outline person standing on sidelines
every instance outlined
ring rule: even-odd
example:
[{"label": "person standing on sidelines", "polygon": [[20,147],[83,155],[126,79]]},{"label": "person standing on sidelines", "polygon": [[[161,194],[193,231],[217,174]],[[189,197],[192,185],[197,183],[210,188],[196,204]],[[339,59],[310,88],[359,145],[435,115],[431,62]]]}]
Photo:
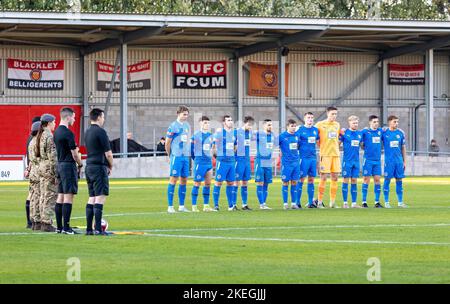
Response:
[{"label": "person standing on sidelines", "polygon": [[31,222],[31,229],[37,231],[41,231],[40,204],[39,205],[40,197],[40,186],[39,169],[39,165],[40,159],[36,157],[36,140],[38,132],[40,128],[41,123],[39,116],[39,121],[37,121],[32,124],[31,131],[32,138],[30,142],[29,142],[27,154],[29,157],[29,161],[27,169],[28,175],[30,181],[29,194],[29,203],[30,201],[29,210],[29,214]]},{"label": "person standing on sidelines", "polygon": [[237,211],[238,209],[234,203],[234,192],[235,190],[234,183],[236,179],[235,165],[235,161],[236,139],[233,128],[233,119],[229,114],[222,117],[223,128],[218,128],[214,135],[213,144],[213,154],[216,155],[216,170],[215,183],[213,191],[214,209],[219,211],[219,202],[220,192],[223,181],[227,181],[226,193],[228,204],[228,211]]},{"label": "person standing on sidelines", "polygon": [[265,210],[270,210],[266,203],[268,194],[268,187],[272,180],[273,175],[272,172],[272,154],[274,146],[275,140],[274,135],[272,132],[272,127],[273,125],[271,119],[265,119],[263,123],[263,130],[256,133],[256,142],[257,152],[255,164],[255,181],[257,185],[256,190],[257,197],[260,205],[260,209]]},{"label": "person standing on sidelines", "polygon": [[212,139],[212,135],[210,131],[210,119],[206,116],[202,116],[199,121],[200,127],[200,131],[196,132],[191,139],[191,157],[194,161],[193,175],[194,179],[194,184],[191,195],[192,201],[192,212],[198,212],[197,204],[197,200],[201,183],[204,182],[203,193],[202,191],[203,199],[203,211],[207,212],[216,211],[209,206],[210,192],[210,188],[212,177],[212,157],[211,153]]},{"label": "person standing on sidelines", "polygon": [[406,160],[406,143],[404,131],[398,128],[399,118],[394,115],[388,116],[388,124],[389,128],[382,133],[382,140],[385,152],[384,179],[383,189],[385,201],[385,208],[391,208],[389,201],[390,181],[392,178],[396,178],[396,192],[398,200],[398,208],[405,208],[409,207],[403,202],[403,185],[402,180],[405,176]]},{"label": "person standing on sidelines", "polygon": [[363,162],[363,173],[362,196],[362,208],[368,208],[367,201],[367,197],[370,178],[372,175],[374,182],[375,208],[384,208],[379,202],[381,191],[381,151],[382,141],[381,143],[382,130],[379,126],[379,118],[375,115],[371,115],[369,118],[369,128],[364,128],[362,131],[362,148],[364,149]]},{"label": "person standing on sidelines", "polygon": [[52,132],[55,128],[55,116],[48,114],[41,115],[41,125],[36,140],[36,158],[39,158],[40,196],[40,205],[41,231],[48,232],[55,232],[56,228],[52,225],[53,221],[55,207],[57,196],[57,189],[58,185],[56,165],[57,165],[57,154]]},{"label": "person standing on sidelines", "polygon": [[282,188],[282,196],[284,209],[289,209],[288,197],[289,182],[291,185],[290,191],[291,195],[291,209],[299,209],[297,202],[298,197],[297,194],[297,182],[300,177],[300,156],[298,146],[298,137],[296,132],[297,124],[295,120],[289,119],[286,127],[286,131],[280,134],[278,140],[278,144],[280,148],[281,156],[281,162],[282,166],[281,170]]},{"label": "person standing on sidelines", "polygon": [[167,131],[165,146],[166,152],[170,157],[170,176],[167,193],[168,197],[168,213],[174,213],[176,212],[173,206],[173,199],[176,185],[179,178],[180,178],[180,184],[178,190],[179,205],[178,212],[191,212],[184,207],[185,202],[187,179],[189,175],[189,160],[191,147],[189,142],[191,131],[189,123],[187,121],[189,114],[189,110],[186,106],[182,105],[177,108],[177,120],[170,125]]},{"label": "person standing on sidelines", "polygon": [[349,208],[348,203],[348,193],[349,179],[351,179],[351,190],[352,208],[360,208],[357,204],[357,179],[359,176],[360,167],[359,160],[359,155],[361,140],[362,138],[361,133],[358,129],[359,118],[353,115],[348,118],[349,129],[341,129],[340,140],[343,145],[343,157],[342,170],[343,182],[342,187],[343,203],[343,208]]},{"label": "person standing on sidelines", "polygon": [[251,178],[251,167],[250,150],[251,142],[254,138],[252,131],[254,122],[254,118],[250,116],[246,116],[244,119],[244,123],[243,127],[235,130],[235,135],[237,143],[235,155],[236,157],[236,162],[235,166],[236,174],[236,179],[234,193],[234,203],[236,204],[237,199],[238,187],[241,186],[242,210],[252,210],[248,205],[248,182]]},{"label": "person standing on sidelines", "polygon": [[[102,127],[105,121],[104,111],[95,107],[89,112],[90,126],[85,133],[85,139],[87,154],[85,174],[88,187],[89,196],[89,200],[86,206],[86,235],[108,235],[108,232],[102,230],[102,215],[106,198],[109,194],[109,177],[111,174],[113,166],[113,157],[108,136],[106,132]],[[92,225],[95,218],[95,226]]]},{"label": "person standing on sidelines", "polygon": [[70,220],[72,209],[73,200],[78,191],[78,176],[79,170],[83,167],[81,158],[79,153],[79,149],[75,142],[75,137],[69,127],[73,125],[75,121],[75,112],[70,108],[62,108],[60,112],[61,121],[58,128],[55,130],[54,137],[58,158],[57,170],[59,181],[57,203],[56,201],[55,211],[57,226],[56,233],[71,234],[69,235],[78,234],[70,226]]},{"label": "person standing on sidelines", "polygon": [[[35,156],[30,154],[31,149],[30,151],[29,147],[30,143],[32,140],[36,135],[38,131],[38,130],[35,131],[31,130],[31,133],[27,140],[26,147],[26,153],[27,167],[25,170],[24,174],[25,178],[30,178],[30,182],[28,194],[25,206],[27,223],[26,228],[28,229],[32,229],[32,220],[30,214],[30,209],[31,193],[32,191],[31,186],[30,169],[31,169],[30,165],[31,159]],[[31,129],[33,129],[33,127],[32,127],[35,122],[39,122],[39,127],[40,125],[40,116],[37,116],[32,119],[31,125],[32,123]]]},{"label": "person standing on sidelines", "polygon": [[308,111],[304,116],[305,124],[298,129],[297,133],[299,140],[300,164],[300,181],[297,188],[298,194],[297,204],[301,208],[301,200],[303,184],[307,176],[308,180],[307,189],[308,197],[308,208],[313,208],[318,207],[313,204],[314,196],[314,180],[317,175],[317,167],[316,144],[319,140],[319,130],[313,126],[314,122],[314,114]]},{"label": "person standing on sidelines", "polygon": [[320,178],[318,198],[318,208],[324,208],[323,200],[327,179],[329,175],[331,176],[330,191],[330,208],[338,208],[335,203],[338,186],[338,178],[341,171],[341,167],[339,145],[339,140],[340,124],[336,121],[338,109],[332,106],[326,109],[327,115],[327,119],[319,122],[314,126],[318,127],[320,139],[319,143],[320,145]]}]

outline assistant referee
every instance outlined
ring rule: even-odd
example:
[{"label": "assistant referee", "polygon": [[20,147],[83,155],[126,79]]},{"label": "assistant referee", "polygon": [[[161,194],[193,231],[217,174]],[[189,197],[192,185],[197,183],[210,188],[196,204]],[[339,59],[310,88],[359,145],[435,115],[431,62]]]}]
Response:
[{"label": "assistant referee", "polygon": [[[106,198],[109,194],[109,178],[113,165],[113,157],[108,136],[106,132],[102,127],[105,120],[104,111],[95,107],[90,113],[90,121],[91,125],[87,130],[85,134],[85,140],[87,151],[86,169],[85,172],[89,193],[89,200],[86,206],[86,218],[87,222],[86,235],[107,235],[106,231],[102,231],[101,222],[102,218],[103,208]],[[95,217],[95,227],[93,227],[93,221]]]},{"label": "assistant referee", "polygon": [[66,107],[61,109],[60,114],[61,120],[59,126],[54,133],[54,139],[56,147],[58,159],[57,168],[57,176],[59,180],[58,191],[58,195],[55,207],[55,211],[57,226],[56,233],[71,234],[69,235],[78,234],[70,226],[70,220],[74,195],[76,195],[78,191],[78,173],[82,166],[82,161],[79,153],[79,149],[76,144],[74,134],[69,128],[75,121],[75,112],[70,108]]}]

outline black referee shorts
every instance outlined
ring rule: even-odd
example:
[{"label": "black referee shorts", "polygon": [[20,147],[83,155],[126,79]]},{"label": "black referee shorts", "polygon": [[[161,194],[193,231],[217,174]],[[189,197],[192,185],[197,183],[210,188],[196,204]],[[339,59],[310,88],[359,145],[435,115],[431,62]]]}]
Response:
[{"label": "black referee shorts", "polygon": [[93,165],[91,164],[86,166],[85,173],[88,186],[89,196],[92,197],[103,195],[108,196],[109,194],[109,184],[108,171],[106,166],[102,165]]},{"label": "black referee shorts", "polygon": [[77,194],[78,190],[78,176],[76,163],[70,162],[58,162],[57,167],[57,171],[59,182],[58,189],[58,193],[69,194]]}]

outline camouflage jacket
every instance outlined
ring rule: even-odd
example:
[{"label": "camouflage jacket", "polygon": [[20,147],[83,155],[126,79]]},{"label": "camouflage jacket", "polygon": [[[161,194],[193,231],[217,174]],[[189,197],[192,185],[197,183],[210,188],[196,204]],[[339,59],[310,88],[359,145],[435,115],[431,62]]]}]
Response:
[{"label": "camouflage jacket", "polygon": [[29,165],[30,168],[29,175],[30,180],[38,180],[39,178],[39,166],[40,158],[36,157],[35,151],[36,147],[36,140],[37,136],[33,137],[28,146],[28,152],[30,164]]},{"label": "camouflage jacket", "polygon": [[56,146],[54,142],[52,133],[48,130],[45,130],[42,134],[40,141],[40,160],[39,164],[40,172],[41,176],[49,178],[50,177],[56,177],[57,154],[56,150]]}]

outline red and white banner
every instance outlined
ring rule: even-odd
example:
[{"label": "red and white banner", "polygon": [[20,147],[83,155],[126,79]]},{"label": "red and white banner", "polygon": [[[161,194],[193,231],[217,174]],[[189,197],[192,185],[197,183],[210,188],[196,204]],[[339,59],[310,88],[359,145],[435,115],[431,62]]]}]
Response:
[{"label": "red and white banner", "polygon": [[40,90],[64,90],[64,60],[50,61],[30,61],[14,59],[7,59],[8,67],[8,88],[11,89]]},{"label": "red and white banner", "polygon": [[[127,85],[128,91],[147,90],[151,88],[151,61],[143,61],[132,65],[128,65],[127,70],[127,77],[128,83]],[[110,86],[111,82],[111,78],[114,70],[114,65],[107,64],[102,62],[96,62],[97,68],[97,91],[109,91]],[[114,86],[113,91],[118,92],[120,89],[120,78],[119,80],[120,72],[120,65],[117,70],[116,75],[114,82]]]},{"label": "red and white banner", "polygon": [[180,61],[172,60],[173,74],[173,88],[194,89],[207,89],[226,88],[226,60],[220,61]]},{"label": "red and white banner", "polygon": [[423,64],[406,65],[394,64],[388,64],[389,70],[389,84],[394,85],[423,85],[425,82],[425,65]]},{"label": "red and white banner", "polygon": [[335,59],[334,61],[330,60],[311,60],[313,61],[313,65],[317,67],[324,67],[337,66],[344,65],[344,61],[338,60],[336,61]]}]

